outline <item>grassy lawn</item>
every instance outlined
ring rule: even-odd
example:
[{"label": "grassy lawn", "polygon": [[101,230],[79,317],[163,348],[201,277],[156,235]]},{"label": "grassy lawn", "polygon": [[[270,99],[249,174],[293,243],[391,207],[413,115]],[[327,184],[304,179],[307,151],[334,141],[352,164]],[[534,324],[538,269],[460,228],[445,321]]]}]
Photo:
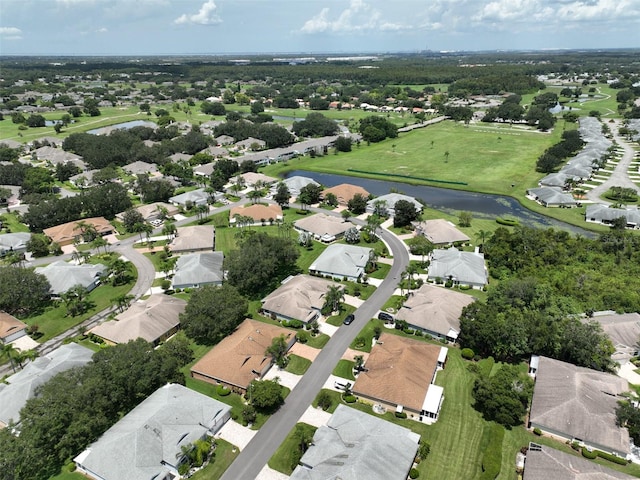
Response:
[{"label": "grassy lawn", "polygon": [[332,401],[331,405],[326,411],[332,414],[340,403],[344,403],[341,399],[341,393],[334,390],[326,389],[322,389],[318,394],[312,403],[313,408],[318,408],[318,399],[320,392],[324,392],[329,395]]},{"label": "grassy lawn", "polygon": [[201,470],[197,472],[190,478],[194,480],[215,480],[220,478],[239,454],[239,450],[234,446],[228,442],[218,437],[215,441],[216,447],[214,455],[209,464]]},{"label": "grassy lawn", "polygon": [[95,289],[88,295],[88,299],[95,305],[90,311],[75,317],[70,317],[66,315],[67,311],[63,302],[59,302],[49,307],[42,313],[22,320],[29,325],[38,325],[39,330],[44,335],[37,340],[42,343],[79,324],[93,315],[111,306],[114,299],[121,295],[127,294],[131,289],[135,282],[135,274],[134,279],[127,284],[114,287],[109,284],[103,284]]},{"label": "grassy lawn", "polygon": [[269,467],[287,475],[291,475],[298,450],[298,441],[297,428],[300,428],[312,437],[316,430],[316,427],[303,423],[298,423],[292,430],[268,462]]},{"label": "grassy lawn", "polygon": [[285,370],[290,373],[297,375],[304,375],[309,367],[310,367],[312,362],[307,359],[294,354],[289,354],[289,362]]},{"label": "grassy lawn", "polygon": [[377,266],[376,270],[368,274],[367,275],[372,278],[379,279],[384,279],[388,274],[391,268],[391,265],[384,263],[378,263]]},{"label": "grassy lawn", "polygon": [[332,316],[326,319],[327,323],[334,326],[338,326],[342,325],[345,317],[349,314],[355,312],[356,308],[350,305],[342,303],[341,312],[337,315]]},{"label": "grassy lawn", "polygon": [[[376,289],[374,285],[351,282],[346,282],[342,281],[341,284],[345,285],[345,290],[346,294],[358,297],[364,300],[368,299],[373,293]],[[356,290],[359,290],[359,295],[356,295]]]},{"label": "grassy lawn", "polygon": [[328,335],[320,333],[314,337],[314,336],[309,335],[308,340],[306,344],[307,345],[314,348],[322,349],[330,339]]},{"label": "grassy lawn", "polygon": [[[384,328],[384,322],[380,320],[375,319],[371,319],[359,333],[355,340],[354,340],[350,346],[350,348],[355,349],[360,351],[369,352],[371,351],[375,328],[378,327],[384,332],[391,332],[395,333],[395,330],[388,329]],[[364,339],[364,345],[360,345],[357,340],[360,338]]]},{"label": "grassy lawn", "polygon": [[75,472],[71,472],[65,471],[55,476],[51,477],[50,476],[50,480],[85,480],[88,478],[83,475],[79,473]]},{"label": "grassy lawn", "polygon": [[353,369],[356,362],[342,359],[341,358],[332,373],[337,376],[350,380],[355,381],[355,378],[353,374]]},{"label": "grassy lawn", "polygon": [[[3,224],[3,228],[0,229],[0,233],[10,233],[29,232],[28,228],[25,224],[20,222],[17,218],[15,214],[11,213],[4,213],[0,215],[0,220]],[[5,122],[0,122],[1,123]]]}]

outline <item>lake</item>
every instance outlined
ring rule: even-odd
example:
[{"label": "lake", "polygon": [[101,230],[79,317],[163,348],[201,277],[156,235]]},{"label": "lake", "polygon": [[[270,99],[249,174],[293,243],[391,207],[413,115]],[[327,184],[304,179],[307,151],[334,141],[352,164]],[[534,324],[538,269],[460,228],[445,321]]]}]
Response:
[{"label": "lake", "polygon": [[101,135],[107,134],[114,130],[123,129],[128,129],[141,126],[152,128],[156,128],[157,124],[153,122],[145,120],[135,120],[108,126],[90,130],[86,133],[92,134]]}]

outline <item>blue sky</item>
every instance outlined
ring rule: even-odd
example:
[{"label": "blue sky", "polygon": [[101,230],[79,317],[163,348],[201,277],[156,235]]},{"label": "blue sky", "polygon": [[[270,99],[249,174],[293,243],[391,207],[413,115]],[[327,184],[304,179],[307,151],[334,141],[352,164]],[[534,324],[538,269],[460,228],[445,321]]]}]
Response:
[{"label": "blue sky", "polygon": [[590,48],[640,48],[640,0],[0,0],[0,55],[116,55],[274,53],[295,52],[324,53],[464,50]]}]

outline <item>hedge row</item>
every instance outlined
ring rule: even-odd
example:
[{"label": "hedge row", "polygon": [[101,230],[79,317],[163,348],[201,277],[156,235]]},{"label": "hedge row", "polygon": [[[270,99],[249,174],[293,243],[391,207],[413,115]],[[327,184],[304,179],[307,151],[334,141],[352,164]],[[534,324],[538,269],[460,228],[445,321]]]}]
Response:
[{"label": "hedge row", "polygon": [[482,461],[482,466],[483,472],[480,477],[480,480],[493,480],[500,474],[502,459],[502,447],[505,430],[501,425],[495,424],[490,425],[489,437],[489,441],[486,447]]}]

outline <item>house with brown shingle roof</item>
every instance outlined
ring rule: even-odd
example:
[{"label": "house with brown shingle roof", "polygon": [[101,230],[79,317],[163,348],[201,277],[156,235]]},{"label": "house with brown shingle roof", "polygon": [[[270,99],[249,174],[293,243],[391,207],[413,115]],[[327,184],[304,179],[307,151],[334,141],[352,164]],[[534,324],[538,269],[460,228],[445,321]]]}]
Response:
[{"label": "house with brown shingle roof", "polygon": [[13,316],[3,311],[0,311],[0,344],[6,344],[10,343],[26,334],[27,325]]},{"label": "house with brown shingle roof", "polygon": [[107,321],[93,328],[89,332],[103,339],[110,345],[125,343],[141,338],[155,346],[175,333],[178,329],[180,324],[179,315],[183,312],[187,303],[182,299],[161,294],[151,295],[148,299],[135,302],[126,310],[116,316],[114,320]]},{"label": "house with brown shingle roof", "polygon": [[351,199],[357,194],[361,194],[366,200],[371,194],[363,188],[359,186],[345,183],[324,190],[321,195],[324,199],[328,193],[333,193],[336,197],[340,205],[346,206]]},{"label": "house with brown shingle roof", "polygon": [[244,394],[251,381],[262,378],[267,372],[273,363],[272,357],[266,353],[266,349],[272,344],[273,339],[283,335],[289,348],[296,342],[295,334],[292,330],[246,318],[238,327],[236,331],[221,341],[191,368],[191,377],[214,384],[221,384],[238,393]]},{"label": "house with brown shingle roof", "polygon": [[327,280],[303,274],[285,279],[280,287],[263,299],[261,309],[265,315],[284,320],[299,320],[306,323],[318,318],[325,301],[325,296],[330,286],[341,286],[340,284]]},{"label": "house with brown shingle roof", "polygon": [[188,252],[192,253],[198,251],[211,251],[215,250],[215,227],[204,225],[192,225],[194,226],[178,227],[177,234],[168,245],[170,250],[175,253],[183,253]]},{"label": "house with brown shingle roof", "polygon": [[416,235],[424,235],[433,245],[445,245],[452,244],[455,242],[467,242],[471,239],[455,227],[452,223],[442,219],[433,219],[414,223],[413,224],[415,229]]},{"label": "house with brown shingle roof", "polygon": [[391,334],[383,333],[373,347],[364,367],[364,371],[360,372],[352,388],[353,394],[363,400],[378,404],[390,411],[401,412],[406,411],[411,418],[423,422],[430,423],[436,420],[444,397],[442,387],[434,384],[438,367],[446,356],[447,348]]},{"label": "house with brown shingle roof", "polygon": [[254,224],[264,224],[264,222],[271,222],[275,220],[281,220],[283,216],[282,208],[276,204],[271,204],[267,205],[261,204],[254,204],[252,205],[231,207],[230,214],[230,225],[233,226],[237,223],[236,215],[252,218]]},{"label": "house with brown shingle roof", "polygon": [[476,298],[466,294],[424,283],[418,290],[411,292],[407,299],[396,315],[396,320],[403,320],[412,328],[425,332],[434,337],[444,339],[453,342],[457,341],[460,330],[460,316],[464,307],[472,303]]},{"label": "house with brown shingle roof", "polygon": [[343,236],[345,232],[355,225],[341,218],[323,213],[318,213],[313,215],[303,218],[295,222],[294,226],[297,230],[311,234],[315,240],[325,242],[332,242]]},{"label": "house with brown shingle roof", "polygon": [[113,233],[114,229],[107,219],[103,217],[95,217],[66,223],[42,230],[44,234],[49,237],[52,241],[57,243],[61,246],[72,244],[76,239],[81,237],[82,233],[81,223],[83,222],[88,225],[92,225],[98,234],[102,236]]}]

